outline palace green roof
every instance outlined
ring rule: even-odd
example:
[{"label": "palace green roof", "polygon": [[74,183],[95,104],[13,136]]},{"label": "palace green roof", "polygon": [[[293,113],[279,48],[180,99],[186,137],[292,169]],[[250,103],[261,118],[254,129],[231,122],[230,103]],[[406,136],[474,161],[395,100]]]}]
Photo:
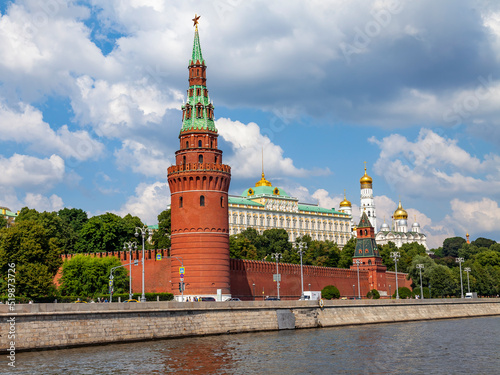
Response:
[{"label": "palace green roof", "polygon": [[252,201],[251,199],[238,197],[230,196],[228,200],[229,202],[229,204],[236,204],[252,206],[260,207],[264,207],[264,205],[260,203]]},{"label": "palace green roof", "polygon": [[290,197],[283,189],[271,186],[257,186],[245,190],[242,194],[241,196],[244,197],[253,197],[261,195],[276,196],[284,198],[290,198]]}]

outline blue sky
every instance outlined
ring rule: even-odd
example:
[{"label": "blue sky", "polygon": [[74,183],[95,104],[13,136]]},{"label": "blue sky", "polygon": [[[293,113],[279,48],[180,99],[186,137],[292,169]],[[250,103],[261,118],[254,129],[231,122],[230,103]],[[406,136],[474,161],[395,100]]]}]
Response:
[{"label": "blue sky", "polygon": [[181,124],[181,107],[188,87],[187,66],[191,53],[194,31],[191,19],[197,14],[201,15],[199,28],[202,51],[207,64],[208,89],[213,103],[225,162],[232,166],[231,194],[239,194],[260,179],[262,147],[266,178],[302,201],[337,208],[345,190],[358,218],[363,161],[367,161],[368,173],[372,177],[379,224],[389,220],[400,198],[412,223],[416,215],[433,248],[441,245],[443,238],[470,233],[472,239],[483,236],[500,241],[500,115],[500,4],[490,1],[339,1],[262,1],[222,0],[213,2],[136,0],[50,1],[20,0],[0,4],[0,204],[16,211],[26,206],[40,210],[58,210],[64,207],[80,208],[93,215],[109,212],[136,215],[149,224],[155,224],[157,215],[171,202],[165,171],[173,163]]}]

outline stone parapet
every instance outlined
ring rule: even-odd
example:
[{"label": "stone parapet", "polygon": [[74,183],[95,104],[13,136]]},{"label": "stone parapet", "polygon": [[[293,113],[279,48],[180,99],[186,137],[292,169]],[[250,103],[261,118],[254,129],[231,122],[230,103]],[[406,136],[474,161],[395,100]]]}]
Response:
[{"label": "stone parapet", "polygon": [[190,336],[276,330],[280,329],[279,313],[293,314],[295,321],[295,328],[312,328],[379,323],[489,316],[500,315],[500,299],[471,300],[467,301],[456,299],[444,300],[378,300],[324,301],[324,308],[320,307],[318,301],[279,301],[225,302],[154,302],[135,304],[45,304],[17,305],[15,312],[8,312],[8,305],[0,305],[0,346],[4,352],[8,346],[7,335],[8,327],[7,318],[15,317],[16,325],[15,350],[53,349],[67,347]]}]

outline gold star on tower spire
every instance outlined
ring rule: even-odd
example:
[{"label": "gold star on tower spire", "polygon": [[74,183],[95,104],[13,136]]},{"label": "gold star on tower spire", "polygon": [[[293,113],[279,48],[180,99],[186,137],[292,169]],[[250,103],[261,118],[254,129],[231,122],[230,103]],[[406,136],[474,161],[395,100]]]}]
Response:
[{"label": "gold star on tower spire", "polygon": [[194,26],[197,30],[197,26],[199,22],[200,21],[198,21],[201,16],[197,16],[197,14],[195,14],[195,16],[192,20],[194,23],[193,27]]}]

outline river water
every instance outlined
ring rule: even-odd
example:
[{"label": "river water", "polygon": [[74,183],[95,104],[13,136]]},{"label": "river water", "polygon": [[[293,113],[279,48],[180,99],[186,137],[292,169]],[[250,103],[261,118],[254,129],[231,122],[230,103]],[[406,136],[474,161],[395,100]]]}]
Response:
[{"label": "river water", "polygon": [[94,375],[102,374],[276,374],[500,374],[500,317],[475,318],[342,327],[254,333],[164,340],[38,352],[17,353],[16,358],[16,367],[13,372],[1,358],[0,373],[57,375],[70,374]]}]

